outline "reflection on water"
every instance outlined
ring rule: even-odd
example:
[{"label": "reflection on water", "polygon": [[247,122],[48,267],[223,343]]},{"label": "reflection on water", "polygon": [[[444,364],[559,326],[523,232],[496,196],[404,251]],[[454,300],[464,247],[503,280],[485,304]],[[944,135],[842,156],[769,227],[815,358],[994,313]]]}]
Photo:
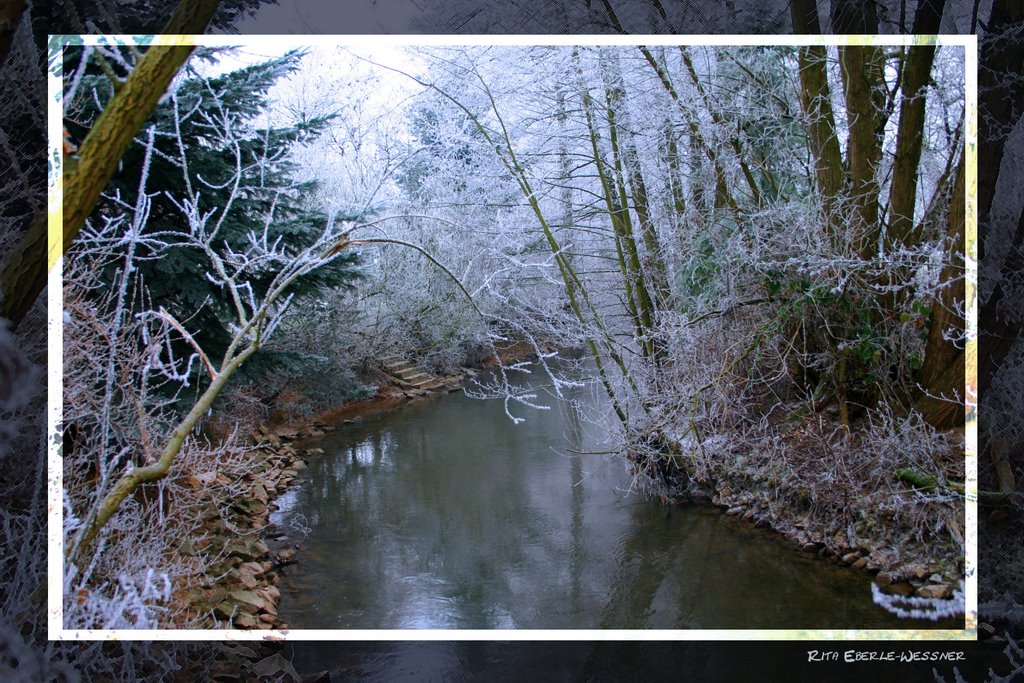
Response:
[{"label": "reflection on water", "polygon": [[[469,399],[460,393],[411,404],[395,412],[334,432],[318,444],[327,454],[310,460],[306,480],[279,500],[274,521],[284,527],[298,524],[310,527],[296,565],[285,569],[280,616],[293,628],[347,629],[682,628],[909,628],[872,604],[867,577],[787,549],[769,534],[706,507],[669,508],[629,492],[629,480],[621,458],[603,454],[603,429],[549,398],[550,410],[529,412],[526,422],[513,425],[500,402]],[[599,406],[593,387],[579,387],[572,398]]]}]

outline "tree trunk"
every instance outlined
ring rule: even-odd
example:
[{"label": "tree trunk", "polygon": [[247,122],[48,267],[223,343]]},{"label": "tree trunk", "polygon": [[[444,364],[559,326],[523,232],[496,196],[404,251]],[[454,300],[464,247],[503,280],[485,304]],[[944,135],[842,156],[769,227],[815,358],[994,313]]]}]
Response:
[{"label": "tree trunk", "polygon": [[622,158],[633,203],[633,207],[637,217],[644,249],[644,256],[642,262],[645,279],[650,281],[654,296],[654,302],[656,310],[667,310],[670,293],[663,253],[650,212],[647,189],[635,143],[632,138],[632,129],[627,112],[623,109],[619,115],[620,129],[623,133],[621,138]]},{"label": "tree trunk", "polygon": [[[653,358],[657,355],[655,345],[651,339],[655,316],[654,303],[647,282],[647,274],[643,268],[636,237],[629,211],[630,198],[639,221],[642,236],[646,246],[650,245],[656,256],[659,252],[650,222],[645,189],[634,149],[631,170],[630,166],[628,118],[623,118],[624,85],[614,57],[606,53],[603,60],[610,145],[612,151],[619,212],[624,248],[628,257],[628,267],[626,275],[632,282],[639,325],[639,340],[645,356]],[[631,197],[627,187],[627,174],[633,176],[631,185],[634,192]],[[644,230],[650,231],[650,235],[644,234]]]},{"label": "tree trunk", "polygon": [[809,34],[816,35],[821,33],[820,21],[819,20],[816,0],[790,0],[790,8],[792,25],[794,34]]},{"label": "tree trunk", "polygon": [[[715,125],[723,129],[732,128],[731,124],[726,123],[720,112],[712,106],[711,98],[699,78],[693,65],[688,49],[684,47],[681,50],[683,61],[693,84],[700,95],[705,107]],[[729,143],[734,152],[743,176],[751,193],[751,202],[755,207],[762,208],[761,192],[747,163],[741,148],[739,139],[736,135],[728,134]],[[718,181],[720,186],[727,187],[724,180],[724,174],[718,173]]]},{"label": "tree trunk", "polygon": [[104,110],[80,147],[78,159],[66,158],[64,168],[63,223],[63,241],[58,253],[47,258],[45,216],[38,216],[5,265],[0,281],[4,288],[4,303],[0,312],[17,325],[44,287],[49,264],[66,251],[93,210],[102,192],[135,135],[152,112],[173,77],[192,51],[192,46],[156,47],[150,48]]},{"label": "tree trunk", "polygon": [[180,0],[173,14],[160,32],[166,35],[180,35],[201,34],[205,32],[212,20],[215,13],[220,4],[220,0]]},{"label": "tree trunk", "polygon": [[845,170],[837,136],[826,69],[826,48],[819,46],[798,47],[798,65],[801,88],[801,105],[805,116],[818,190],[821,197],[824,223],[829,236],[834,238],[838,199],[843,190]]},{"label": "tree trunk", "polygon": [[67,555],[68,562],[75,563],[95,538],[117,511],[124,500],[143,484],[160,479],[167,475],[173,462],[188,436],[199,421],[205,416],[231,376],[259,347],[258,341],[253,341],[235,357],[225,364],[188,413],[176,427],[156,462],[142,467],[131,467],[121,476],[113,487],[93,509],[76,535]]},{"label": "tree trunk", "polygon": [[149,48],[91,128],[80,148],[77,161],[71,160],[64,167],[63,224],[63,238],[62,253],[65,253],[92,211],[125,152],[145,121],[149,118],[173,78],[192,52],[192,46],[154,46]]},{"label": "tree trunk", "polygon": [[558,229],[564,234],[571,234],[575,221],[573,207],[572,168],[569,156],[566,128],[567,117],[564,92],[559,90],[556,97],[558,111],[556,117],[562,130],[562,136],[559,143],[559,165],[561,186],[559,200],[562,212],[561,224]]},{"label": "tree trunk", "polygon": [[[717,149],[707,143],[698,126],[691,112],[687,110],[680,96],[665,70],[646,46],[638,46],[641,52],[650,66],[657,74],[662,85],[675,103],[688,123],[690,131],[691,143],[706,156],[713,166],[716,182],[722,185],[725,181],[725,172],[721,165]],[[735,199],[725,186],[725,195],[722,200],[734,213],[739,211]]]},{"label": "tree trunk", "polygon": [[915,409],[927,423],[939,429],[950,429],[965,424],[965,406],[963,402],[965,382],[965,372],[966,356],[963,350],[958,350],[942,371],[933,378],[929,393],[921,395],[915,403]]},{"label": "tree trunk", "polygon": [[[978,192],[978,259],[983,264],[986,259],[986,236],[992,229],[992,215],[998,178],[1004,167],[1003,161],[1008,131],[1018,124],[1024,110],[1024,88],[1017,87],[1024,72],[1024,52],[1021,48],[1020,28],[1024,18],[1024,6],[1012,0],[995,0],[987,30],[980,47],[979,93]],[[979,331],[981,352],[978,369],[979,391],[984,392],[1022,331],[1021,317],[1011,313],[1016,310],[1012,303],[1008,304],[1002,282],[1024,269],[1024,213],[1020,213],[1016,230],[1008,246],[1007,257],[988,299],[981,302],[979,314]]]},{"label": "tree trunk", "polygon": [[935,45],[914,45],[908,49],[902,73],[902,99],[897,132],[897,140],[890,191],[888,236],[886,241],[890,247],[897,248],[901,245],[911,246],[918,243],[922,237],[915,228],[914,214],[917,196],[918,169],[922,150],[926,101],[925,90],[931,71],[935,49]]},{"label": "tree trunk", "polygon": [[685,190],[681,168],[679,145],[670,119],[666,118],[663,126],[664,130],[662,138],[662,153],[663,161],[666,167],[666,179],[668,194],[671,200],[667,207],[668,213],[672,216],[673,226],[677,232],[681,230],[683,217],[686,211]]},{"label": "tree trunk", "polygon": [[[946,263],[939,281],[952,283],[940,291],[933,303],[930,319],[931,325],[925,349],[924,362],[919,376],[924,393],[915,403],[928,423],[938,428],[951,428],[962,424],[964,419],[965,359],[963,347],[944,338],[948,332],[955,339],[964,335],[964,321],[960,312],[965,302],[965,278],[962,265],[959,260],[964,251],[965,199],[965,155],[962,155],[958,165],[948,214]],[[960,404],[949,402],[958,399]]]},{"label": "tree trunk", "polygon": [[[902,98],[890,192],[889,213],[888,244],[894,246],[918,244],[923,236],[915,228],[914,215],[919,165],[922,147],[926,106],[925,88],[929,82],[936,47],[932,45],[913,45],[908,49],[902,69],[900,86]],[[921,0],[916,9],[912,33],[918,35],[938,34],[945,0]]]},{"label": "tree trunk", "polygon": [[1002,365],[1016,341],[1020,338],[1024,320],[1021,316],[1017,305],[1011,301],[1002,282],[1008,282],[1024,271],[1024,210],[1019,215],[1017,228],[1011,241],[1007,256],[993,290],[988,299],[980,308],[979,315],[981,355],[978,367],[978,383],[981,391],[988,387],[994,375]]},{"label": "tree trunk", "polygon": [[[979,48],[980,58],[978,81],[979,114],[978,157],[978,183],[979,261],[985,262],[985,232],[989,226],[998,178],[1002,165],[1008,131],[1012,130],[1024,113],[1024,88],[1018,86],[1024,70],[1024,44],[1020,36],[1021,24],[1024,20],[1024,4],[1014,0],[995,0],[987,30]],[[1021,242],[1014,242],[1014,246],[1020,246]]]},{"label": "tree trunk", "polygon": [[[63,255],[95,207],[100,195],[135,135],[152,113],[173,77],[191,53],[192,46],[154,47],[149,49],[107,106],[80,147],[78,159],[65,159],[63,208],[64,212],[63,243],[58,252]],[[0,311],[16,327],[45,287],[48,269],[56,260],[57,254],[47,254],[46,214],[37,216],[0,274],[0,282],[4,296]],[[181,0],[162,32],[166,34],[200,34],[205,32],[221,0]],[[24,2],[16,0],[0,11],[0,61],[6,57],[7,39],[12,36],[24,11]]]},{"label": "tree trunk", "polygon": [[880,47],[848,45],[838,47],[847,111],[849,136],[848,149],[848,160],[850,172],[850,202],[852,211],[849,218],[854,246],[862,258],[869,259],[876,255],[879,232],[879,183],[877,177],[877,167],[882,155],[882,136],[884,132],[885,116],[884,112],[885,92],[883,74],[884,56]]},{"label": "tree trunk", "polygon": [[628,208],[628,199],[622,174],[621,158],[618,146],[618,132],[615,111],[620,93],[606,83],[606,117],[609,129],[609,142],[613,158],[613,166],[609,169],[602,159],[598,143],[599,135],[592,111],[593,106],[588,94],[584,98],[584,106],[590,131],[591,148],[601,185],[607,211],[612,225],[615,238],[615,245],[626,296],[626,307],[633,321],[635,335],[645,356],[651,356],[650,346],[643,342],[651,323],[650,302],[642,276]]},{"label": "tree trunk", "polygon": [[[46,285],[48,269],[47,246],[48,236],[46,212],[40,212],[35,215],[27,233],[23,237],[8,258],[0,277],[0,292],[3,292],[3,298],[0,302],[0,315],[10,321],[15,330]],[[49,260],[55,260],[57,255],[52,253]]]}]

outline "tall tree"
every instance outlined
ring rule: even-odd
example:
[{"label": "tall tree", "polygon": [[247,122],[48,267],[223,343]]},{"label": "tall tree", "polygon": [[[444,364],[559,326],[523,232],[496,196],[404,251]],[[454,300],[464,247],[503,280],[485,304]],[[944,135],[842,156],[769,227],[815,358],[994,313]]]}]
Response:
[{"label": "tall tree", "polygon": [[848,140],[847,161],[850,177],[848,200],[852,208],[847,218],[856,251],[867,260],[876,254],[880,229],[879,216],[879,178],[884,128],[887,119],[885,108],[886,90],[884,80],[885,57],[882,48],[874,46],[845,45],[838,47],[847,117]]},{"label": "tall tree", "polygon": [[[922,236],[915,234],[914,212],[916,204],[919,166],[924,136],[924,123],[926,108],[926,90],[930,77],[936,48],[933,43],[910,45],[903,58],[900,73],[901,104],[897,132],[897,142],[890,185],[888,233],[888,239],[891,244],[915,244]],[[938,34],[944,1],[940,0],[923,0],[918,3],[912,32],[919,35]]]}]

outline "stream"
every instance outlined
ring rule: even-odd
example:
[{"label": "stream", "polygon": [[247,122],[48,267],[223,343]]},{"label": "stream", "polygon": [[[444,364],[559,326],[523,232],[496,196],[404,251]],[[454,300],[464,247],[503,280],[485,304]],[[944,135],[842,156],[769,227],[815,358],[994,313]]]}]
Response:
[{"label": "stream", "polygon": [[[297,563],[282,570],[280,616],[293,629],[726,629],[937,628],[932,622],[916,623],[898,619],[871,603],[870,576],[787,547],[778,537],[708,505],[665,506],[634,491],[623,458],[610,452],[601,420],[587,421],[539,387],[537,401],[549,410],[511,409],[526,421],[515,425],[506,415],[502,400],[477,400],[458,392],[411,402],[394,411],[345,426],[303,446],[324,448],[325,455],[309,458],[305,476],[276,501],[280,509],[270,518],[301,548]],[[603,404],[599,384],[570,389],[571,397],[598,414]],[[539,372],[527,379],[542,385]]]}]

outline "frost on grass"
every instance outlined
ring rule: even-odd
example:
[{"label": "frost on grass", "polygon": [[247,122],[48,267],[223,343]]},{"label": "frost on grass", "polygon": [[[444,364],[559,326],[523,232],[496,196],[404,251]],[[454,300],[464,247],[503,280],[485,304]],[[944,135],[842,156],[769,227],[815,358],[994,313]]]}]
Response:
[{"label": "frost on grass", "polygon": [[964,613],[964,602],[963,581],[949,599],[941,599],[910,596],[890,595],[883,592],[876,584],[872,583],[872,598],[874,603],[892,614],[905,619],[920,619],[937,621],[958,616]]}]

